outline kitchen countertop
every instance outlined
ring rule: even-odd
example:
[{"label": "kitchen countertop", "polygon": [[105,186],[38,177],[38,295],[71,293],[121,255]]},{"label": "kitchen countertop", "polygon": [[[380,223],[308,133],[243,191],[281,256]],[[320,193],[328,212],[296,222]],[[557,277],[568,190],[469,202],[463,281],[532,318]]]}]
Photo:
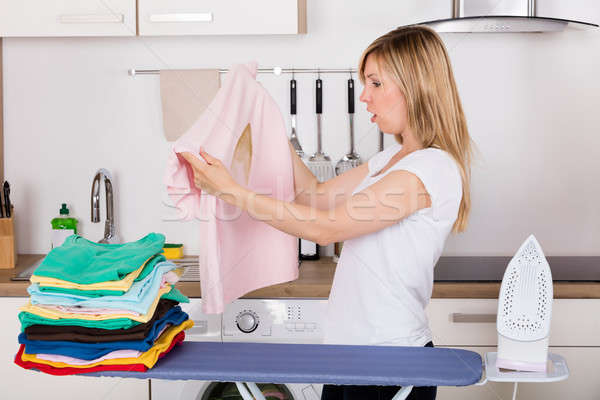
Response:
[{"label": "kitchen countertop", "polygon": [[[300,268],[300,277],[294,281],[262,288],[246,294],[243,298],[328,298],[336,265],[330,257],[325,257],[316,261],[302,261]],[[432,298],[497,298],[500,287],[500,282],[474,281],[462,282],[444,281],[434,281]],[[5,270],[0,268],[0,297],[20,297],[27,296],[28,281],[11,281],[10,278],[24,270],[43,257],[43,255],[19,255],[16,268]],[[571,282],[567,281],[554,281],[554,298],[600,298],[600,282],[594,281]],[[189,297],[200,297],[200,282],[180,282],[175,286]],[[464,264],[468,259],[475,260],[475,257],[443,257],[444,267],[456,265],[459,260]],[[492,258],[478,257],[482,260],[492,260]],[[595,262],[597,257],[592,257],[588,259]]]}]

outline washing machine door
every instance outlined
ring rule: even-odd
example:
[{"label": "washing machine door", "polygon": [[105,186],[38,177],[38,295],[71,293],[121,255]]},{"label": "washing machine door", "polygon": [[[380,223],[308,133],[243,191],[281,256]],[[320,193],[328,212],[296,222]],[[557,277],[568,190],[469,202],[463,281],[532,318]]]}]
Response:
[{"label": "washing machine door", "polygon": [[[189,382],[182,394],[181,399],[190,400],[243,400],[235,384],[231,382],[215,382],[199,384],[195,384]],[[295,384],[291,385],[281,384],[263,384],[259,383],[258,387],[261,391],[267,400],[319,400],[320,396],[312,385],[305,385]]]}]

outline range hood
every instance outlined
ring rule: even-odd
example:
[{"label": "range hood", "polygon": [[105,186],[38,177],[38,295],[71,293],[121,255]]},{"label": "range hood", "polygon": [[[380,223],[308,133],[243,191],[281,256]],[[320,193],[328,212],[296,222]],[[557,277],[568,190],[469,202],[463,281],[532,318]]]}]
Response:
[{"label": "range hood", "polygon": [[584,29],[598,28],[597,24],[566,19],[542,17],[537,16],[536,0],[453,0],[453,18],[425,22],[420,24],[426,25],[441,33],[454,32],[475,33],[524,32],[555,32],[562,31],[567,28]]}]

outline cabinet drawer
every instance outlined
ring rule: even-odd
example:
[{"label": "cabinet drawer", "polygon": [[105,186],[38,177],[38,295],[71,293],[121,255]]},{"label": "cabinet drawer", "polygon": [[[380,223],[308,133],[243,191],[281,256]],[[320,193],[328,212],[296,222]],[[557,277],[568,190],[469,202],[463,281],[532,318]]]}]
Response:
[{"label": "cabinet drawer", "polygon": [[[497,335],[495,319],[497,308],[497,299],[441,299],[437,298],[430,301],[427,311],[435,344],[445,345],[480,346],[497,346]],[[600,306],[600,299],[554,299],[553,306],[550,339],[550,346],[600,346],[600,316],[597,311]]]},{"label": "cabinet drawer", "polygon": [[139,16],[139,35],[207,35],[264,34],[294,34],[306,32],[306,0],[255,0],[251,1],[237,0],[205,0],[200,2],[196,0],[139,0],[138,8]]},{"label": "cabinet drawer", "polygon": [[65,0],[59,1],[37,0],[0,0],[0,36],[12,37],[29,36],[135,36],[136,30],[136,15],[135,0],[107,0],[103,1],[87,0]]}]

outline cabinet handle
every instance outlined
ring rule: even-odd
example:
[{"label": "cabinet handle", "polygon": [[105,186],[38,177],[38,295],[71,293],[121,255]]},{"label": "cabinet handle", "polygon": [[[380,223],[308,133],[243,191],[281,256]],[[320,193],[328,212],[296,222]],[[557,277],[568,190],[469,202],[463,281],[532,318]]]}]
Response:
[{"label": "cabinet handle", "polygon": [[213,15],[211,11],[206,13],[183,13],[161,14],[151,14],[149,18],[151,22],[213,22]]},{"label": "cabinet handle", "polygon": [[70,15],[59,15],[58,18],[59,22],[65,24],[92,23],[124,23],[124,14],[72,14]]},{"label": "cabinet handle", "polygon": [[453,323],[496,323],[497,314],[475,314],[455,313],[451,313],[451,319]]}]

